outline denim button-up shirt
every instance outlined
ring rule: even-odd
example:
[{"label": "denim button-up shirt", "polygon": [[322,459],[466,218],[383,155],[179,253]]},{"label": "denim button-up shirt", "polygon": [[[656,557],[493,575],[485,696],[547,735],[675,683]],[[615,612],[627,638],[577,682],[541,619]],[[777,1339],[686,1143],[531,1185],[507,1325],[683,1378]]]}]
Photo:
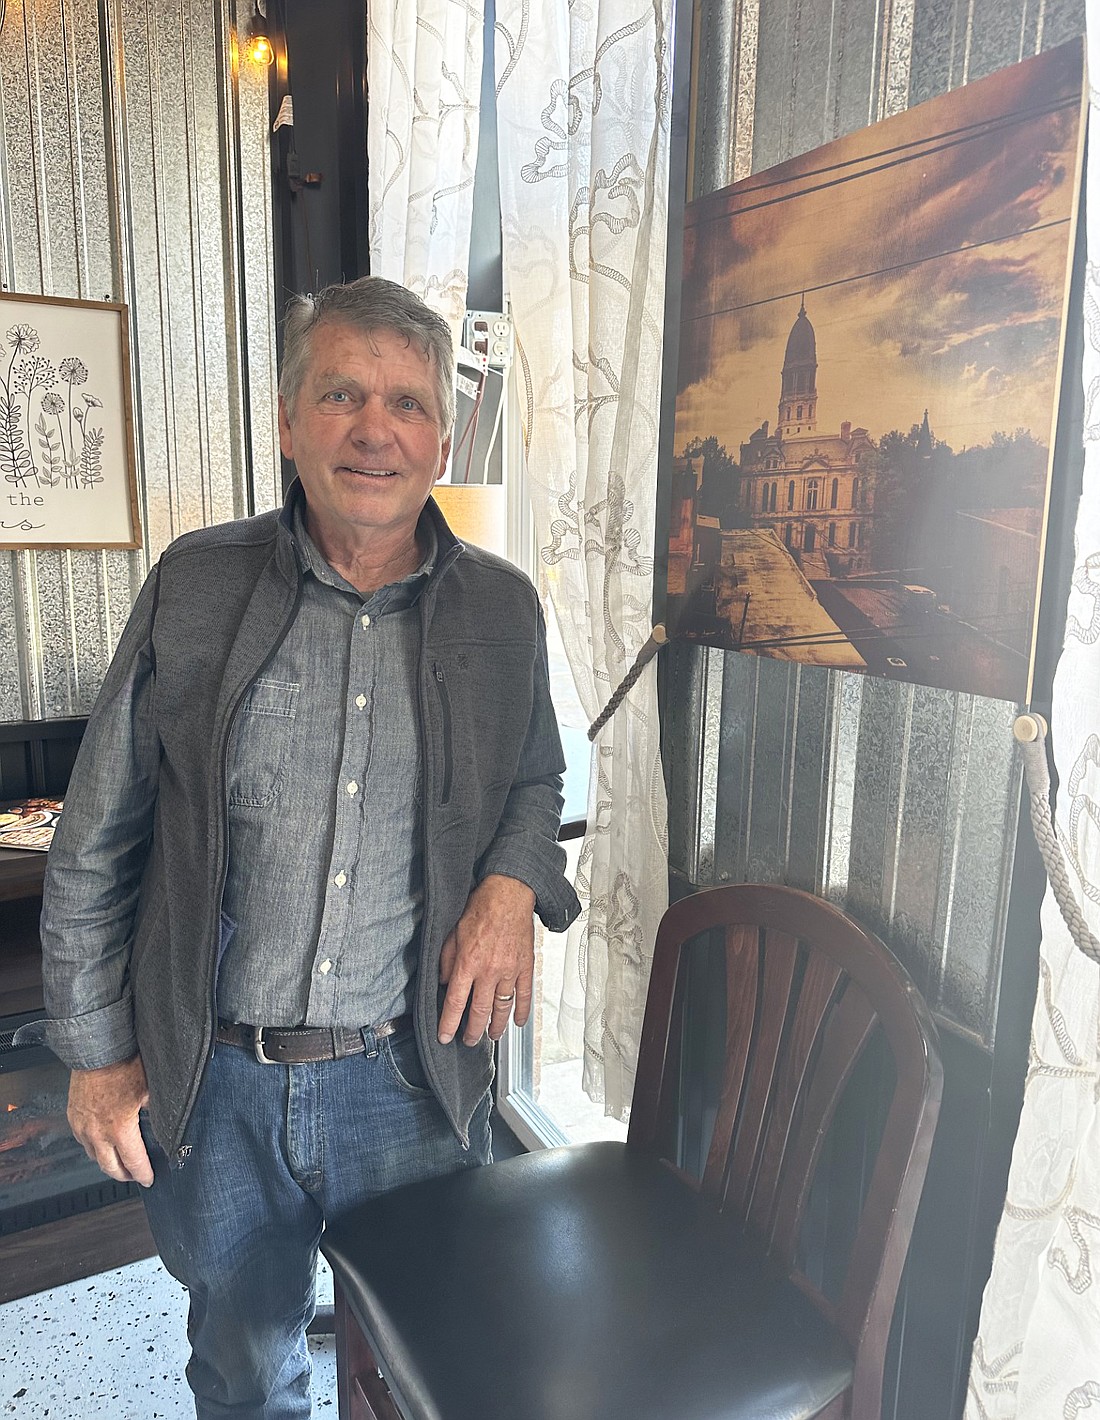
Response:
[{"label": "denim button-up shirt", "polygon": [[415,604],[435,562],[435,538],[419,571],[365,597],[329,566],[311,540],[298,509],[293,526],[303,573],[302,594],[293,625],[240,709],[228,747],[229,864],[223,900],[223,956],[216,981],[219,1016],[264,1025],[360,1026],[402,1014],[412,1007],[423,891],[422,838],[419,801],[420,739],[415,687],[421,633]]}]

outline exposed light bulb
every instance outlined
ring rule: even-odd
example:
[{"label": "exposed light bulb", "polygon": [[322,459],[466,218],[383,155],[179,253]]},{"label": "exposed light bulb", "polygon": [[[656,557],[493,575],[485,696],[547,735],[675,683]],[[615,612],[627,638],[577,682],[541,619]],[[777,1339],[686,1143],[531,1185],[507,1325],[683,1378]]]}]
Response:
[{"label": "exposed light bulb", "polygon": [[273,63],[275,56],[274,48],[267,34],[260,32],[254,32],[251,37],[249,47],[249,56],[252,61],[261,65],[268,66]]}]

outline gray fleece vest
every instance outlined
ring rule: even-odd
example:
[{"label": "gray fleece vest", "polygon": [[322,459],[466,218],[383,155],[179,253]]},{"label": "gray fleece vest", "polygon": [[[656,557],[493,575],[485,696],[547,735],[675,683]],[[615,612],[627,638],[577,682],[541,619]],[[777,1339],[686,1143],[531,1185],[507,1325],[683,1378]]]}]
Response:
[{"label": "gray fleece vest", "polygon": [[[141,598],[126,636],[147,634],[155,666],[155,714],[162,751],[154,829],[136,917],[130,969],[137,1036],[149,1083],[151,1125],[166,1151],[178,1150],[213,1046],[220,905],[227,864],[226,759],[230,731],[237,708],[285,634],[295,614],[301,575],[284,511],[186,534],[167,550]],[[440,541],[437,567],[420,600],[422,638],[419,689],[422,744],[425,889],[415,1025],[426,1074],[460,1141],[467,1144],[469,1119],[493,1079],[491,1043],[439,1045],[436,1035],[442,996],[438,981],[440,951],[479,877],[478,864],[494,842],[522,757],[524,778],[554,779],[564,768],[557,732],[541,730],[534,747],[528,730],[536,684],[545,682],[545,664],[539,669],[540,609],[531,583],[508,564],[478,549],[458,545],[433,502],[427,504]],[[563,930],[579,910],[547,824],[544,878],[536,887],[539,914],[552,930]]]}]

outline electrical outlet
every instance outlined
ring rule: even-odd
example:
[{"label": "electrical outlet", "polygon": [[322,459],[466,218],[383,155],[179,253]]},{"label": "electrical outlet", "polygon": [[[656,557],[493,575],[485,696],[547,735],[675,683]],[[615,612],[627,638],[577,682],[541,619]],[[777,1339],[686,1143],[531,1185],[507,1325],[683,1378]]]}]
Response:
[{"label": "electrical outlet", "polygon": [[489,365],[499,369],[504,369],[510,366],[513,356],[513,332],[511,319],[503,313],[467,310],[464,342],[473,352],[484,355]]}]

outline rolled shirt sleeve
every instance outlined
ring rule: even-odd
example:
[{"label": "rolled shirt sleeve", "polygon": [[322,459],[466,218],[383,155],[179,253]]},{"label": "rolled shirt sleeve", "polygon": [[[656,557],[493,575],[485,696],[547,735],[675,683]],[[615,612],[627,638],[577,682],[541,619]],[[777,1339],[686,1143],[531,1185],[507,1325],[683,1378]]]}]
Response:
[{"label": "rolled shirt sleeve", "polygon": [[533,668],[532,709],[520,762],[493,841],[479,863],[478,880],[495,873],[521,880],[535,893],[537,914],[549,931],[564,931],[580,912],[580,904],[571,884],[565,879],[566,852],[557,840],[564,801],[562,794],[564,759],[550,690],[544,620],[539,613],[537,650]]}]

